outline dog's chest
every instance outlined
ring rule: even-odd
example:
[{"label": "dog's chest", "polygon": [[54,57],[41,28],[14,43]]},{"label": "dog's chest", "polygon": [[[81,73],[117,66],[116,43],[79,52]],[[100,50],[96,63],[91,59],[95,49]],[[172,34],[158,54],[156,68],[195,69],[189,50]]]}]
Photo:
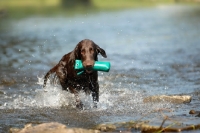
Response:
[{"label": "dog's chest", "polygon": [[68,80],[68,85],[69,87],[73,87],[77,89],[84,89],[85,87],[89,87],[91,83],[91,82],[87,76],[86,78],[83,74],[83,76],[79,76],[69,79]]}]

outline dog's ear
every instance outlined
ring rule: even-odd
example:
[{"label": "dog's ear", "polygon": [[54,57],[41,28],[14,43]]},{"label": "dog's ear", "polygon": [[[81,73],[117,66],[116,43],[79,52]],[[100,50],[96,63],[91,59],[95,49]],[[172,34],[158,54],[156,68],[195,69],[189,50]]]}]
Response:
[{"label": "dog's ear", "polygon": [[101,48],[96,44],[95,43],[96,47],[97,53],[100,53],[104,58],[108,58],[107,57],[105,50]]},{"label": "dog's ear", "polygon": [[76,46],[74,50],[74,53],[75,59],[81,59],[81,57],[80,53],[82,53],[80,51],[81,47],[80,49],[81,45],[81,42],[79,42]]}]

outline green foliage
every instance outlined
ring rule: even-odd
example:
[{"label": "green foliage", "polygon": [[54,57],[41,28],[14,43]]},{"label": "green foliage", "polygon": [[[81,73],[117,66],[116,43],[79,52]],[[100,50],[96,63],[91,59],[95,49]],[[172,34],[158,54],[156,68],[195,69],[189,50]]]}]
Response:
[{"label": "green foliage", "polygon": [[28,16],[33,15],[51,16],[54,15],[66,15],[80,13],[93,12],[101,10],[115,10],[131,8],[145,7],[154,6],[158,4],[171,4],[176,3],[182,1],[189,1],[187,0],[0,0],[0,19],[5,18],[19,18]]},{"label": "green foliage", "polygon": [[61,0],[61,5],[65,7],[73,7],[79,5],[87,6],[91,5],[91,0]]}]

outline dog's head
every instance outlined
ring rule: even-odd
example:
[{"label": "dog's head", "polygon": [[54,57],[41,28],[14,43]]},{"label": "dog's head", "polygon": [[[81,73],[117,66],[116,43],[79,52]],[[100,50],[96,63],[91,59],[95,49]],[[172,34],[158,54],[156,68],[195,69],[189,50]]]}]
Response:
[{"label": "dog's head", "polygon": [[102,56],[106,58],[107,56],[105,51],[92,41],[87,39],[85,39],[78,43],[74,51],[75,53],[75,59],[83,60],[82,61],[83,65],[85,68],[87,73],[92,73],[92,69],[94,65],[95,61],[99,60],[98,59],[97,55],[100,53]]}]

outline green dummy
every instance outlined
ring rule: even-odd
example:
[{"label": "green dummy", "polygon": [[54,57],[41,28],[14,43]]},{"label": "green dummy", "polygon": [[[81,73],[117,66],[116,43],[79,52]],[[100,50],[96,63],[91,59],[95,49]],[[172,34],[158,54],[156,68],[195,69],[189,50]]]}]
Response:
[{"label": "green dummy", "polygon": [[[110,68],[110,62],[107,62],[95,61],[94,65],[92,69],[92,70],[96,71],[100,71],[109,72]],[[83,73],[85,69],[83,65],[81,60],[75,60],[75,67],[74,65],[75,70],[76,70],[80,71],[76,74],[79,75]]]}]

